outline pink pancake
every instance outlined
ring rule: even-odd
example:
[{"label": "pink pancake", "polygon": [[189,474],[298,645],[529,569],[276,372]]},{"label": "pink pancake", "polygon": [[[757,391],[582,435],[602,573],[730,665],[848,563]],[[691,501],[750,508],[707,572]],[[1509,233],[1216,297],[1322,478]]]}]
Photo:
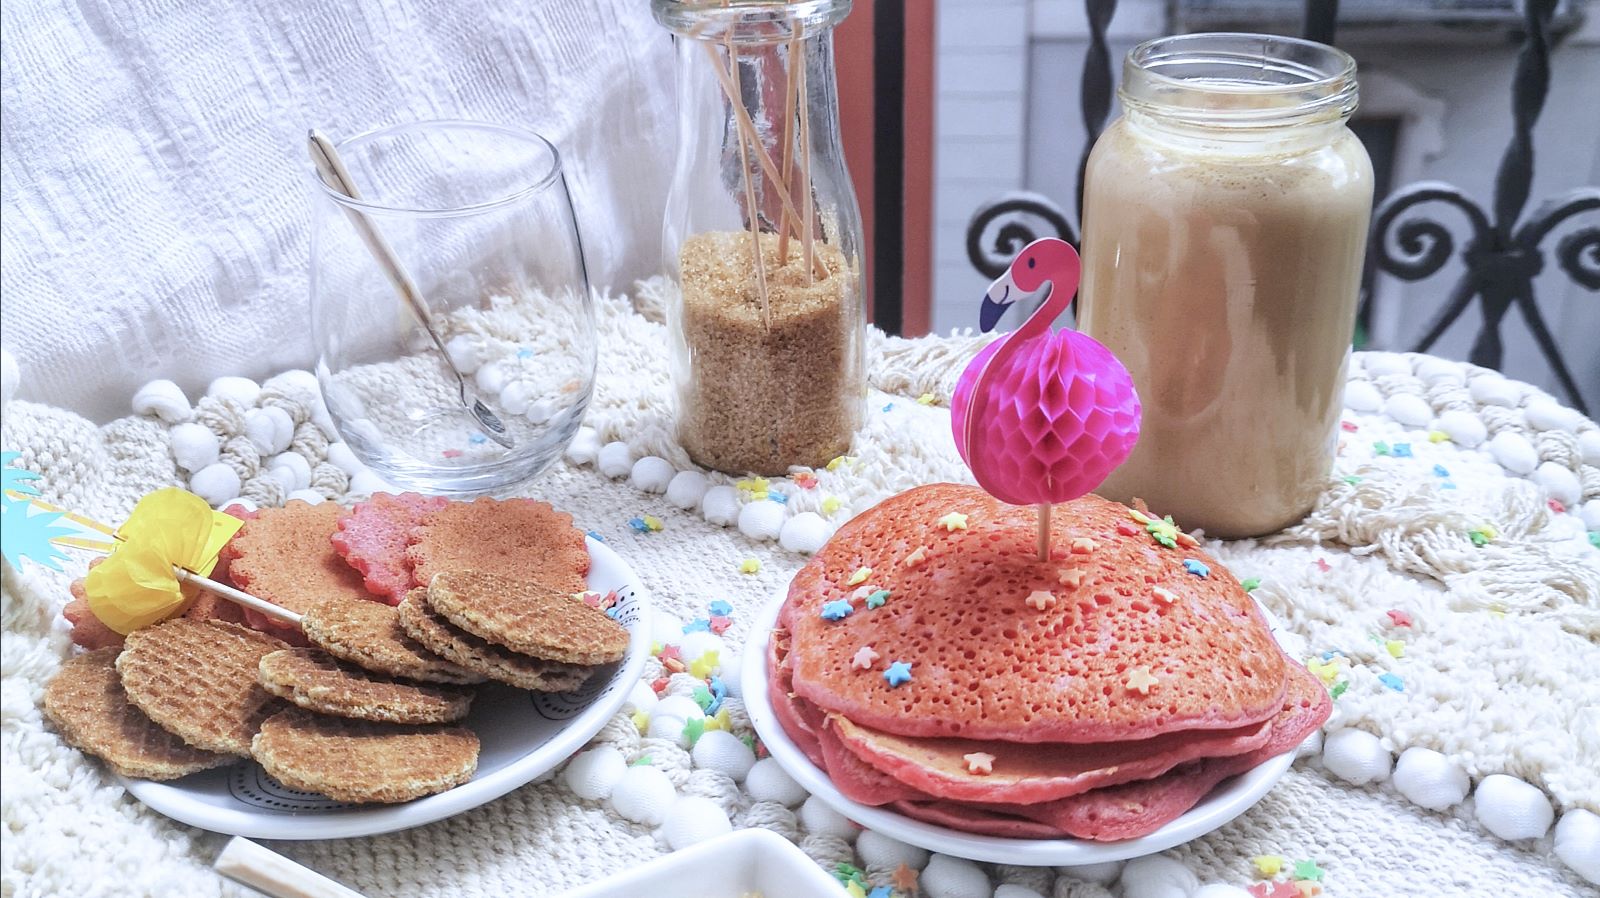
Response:
[{"label": "pink pancake", "polygon": [[412,493],[394,494],[374,493],[369,500],[357,504],[338,522],[336,531],[331,538],[334,548],[345,561],[363,575],[365,589],[382,597],[389,605],[397,605],[413,585],[411,568],[407,560],[408,537],[428,513],[446,505],[449,500]]},{"label": "pink pancake", "polygon": [[1032,805],[1000,804],[972,804],[939,799],[901,800],[889,807],[910,817],[967,832],[1016,837],[1050,838],[1067,836],[1098,841],[1113,841],[1147,835],[1189,811],[1225,779],[1249,770],[1275,756],[1292,749],[1326,721],[1333,704],[1321,682],[1297,663],[1289,662],[1290,690],[1278,717],[1274,719],[1273,736],[1259,748],[1245,755],[1191,762],[1160,777],[1101,789],[1064,799]]},{"label": "pink pancake", "polygon": [[[1236,730],[1270,719],[1281,705],[1285,687],[1284,663],[1265,621],[1235,577],[1199,547],[1161,545],[1135,521],[1128,507],[1090,495],[1058,507],[1051,526],[1055,557],[1041,563],[1035,553],[1036,518],[1033,509],[1004,505],[975,487],[937,483],[900,493],[858,516],[841,528],[793,579],[782,619],[792,636],[793,691],[822,709],[881,733],[924,738],[955,738],[1034,743],[1126,742],[1187,730]],[[850,615],[830,621],[819,614],[828,602],[848,601],[861,586],[890,591],[888,602],[870,610],[857,600]],[[874,646],[883,662],[871,672],[855,670],[849,662],[861,646]],[[879,673],[891,660],[911,664],[911,681],[891,687]],[[1037,607],[1027,601],[1034,592],[1048,592],[1052,600]],[[954,512],[966,516],[953,530],[939,522]]]},{"label": "pink pancake", "polygon": [[[829,727],[841,745],[870,766],[918,790],[947,799],[1028,804],[1054,800],[1121,783],[1152,778],[1186,762],[1202,758],[1236,756],[1267,744],[1273,726],[1269,721],[1233,730],[1179,732],[1136,741],[1092,743],[1026,743],[902,737],[862,728],[839,715],[828,715]],[[979,752],[994,756],[989,774],[971,774],[964,756]]]},{"label": "pink pancake", "polygon": [[790,738],[815,765],[826,768],[825,758],[813,722],[820,726],[821,717],[808,709],[802,710],[802,703],[793,697],[787,664],[788,634],[780,629],[773,629],[768,645],[768,695],[778,723]]}]

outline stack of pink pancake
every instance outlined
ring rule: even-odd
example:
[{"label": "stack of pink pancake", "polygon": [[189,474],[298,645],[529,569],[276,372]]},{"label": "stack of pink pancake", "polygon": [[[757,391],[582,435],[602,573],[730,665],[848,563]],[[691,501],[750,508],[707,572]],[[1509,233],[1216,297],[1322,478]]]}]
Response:
[{"label": "stack of pink pancake", "polygon": [[1281,652],[1260,612],[1236,579],[1185,535],[1124,506],[1091,495],[1055,509],[1050,561],[1037,558],[1035,510],[1006,505],[973,487],[938,483],[889,499],[845,525],[795,578],[771,639],[769,691],[783,728],[851,799],[957,829],[1001,836],[1117,840],[1146,835],[1187,811],[1220,782],[1296,746],[1326,720],[1332,706],[1322,682]]}]

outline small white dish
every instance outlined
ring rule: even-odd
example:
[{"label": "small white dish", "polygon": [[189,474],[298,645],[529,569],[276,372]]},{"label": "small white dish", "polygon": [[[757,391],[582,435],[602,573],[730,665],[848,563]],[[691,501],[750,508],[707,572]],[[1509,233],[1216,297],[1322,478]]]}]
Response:
[{"label": "small white dish", "polygon": [[812,898],[842,894],[839,883],[791,842],[764,828],[739,830],[659,858],[637,868],[561,894],[557,898],[741,898],[753,894],[766,898]]},{"label": "small white dish", "polygon": [[[1122,860],[1152,854],[1196,838],[1217,829],[1253,806],[1289,768],[1295,755],[1292,750],[1269,759],[1253,769],[1223,782],[1191,810],[1148,836],[1113,842],[1067,839],[1024,839],[977,835],[914,820],[893,811],[856,803],[839,792],[825,771],[815,765],[789,737],[775,717],[767,687],[767,650],[770,634],[787,593],[787,587],[757,618],[743,656],[742,684],[747,713],[756,732],[775,760],[805,789],[849,819],[869,829],[925,849],[977,861],[1032,866],[1074,866]],[[1262,608],[1275,633],[1278,623]]]},{"label": "small white dish", "polygon": [[591,563],[587,585],[592,591],[618,593],[616,619],[631,631],[625,660],[602,669],[576,692],[553,695],[532,693],[496,684],[481,686],[465,725],[478,734],[481,744],[478,768],[473,780],[442,793],[397,805],[360,805],[334,801],[318,794],[289,789],[267,775],[256,763],[248,761],[167,782],[118,777],[131,794],[153,809],[179,822],[220,833],[259,839],[304,840],[369,836],[431,823],[477,807],[539,777],[581,748],[618,711],[641,672],[648,653],[649,602],[644,586],[626,562],[598,540],[587,539]]}]

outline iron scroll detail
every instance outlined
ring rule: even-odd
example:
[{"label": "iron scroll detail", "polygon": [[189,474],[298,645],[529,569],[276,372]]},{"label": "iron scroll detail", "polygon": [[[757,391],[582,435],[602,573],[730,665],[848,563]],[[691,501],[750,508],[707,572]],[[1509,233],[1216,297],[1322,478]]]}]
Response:
[{"label": "iron scroll detail", "polygon": [[1046,237],[1057,237],[1077,246],[1077,238],[1063,210],[1053,201],[1041,194],[1029,192],[1007,194],[976,212],[967,227],[966,247],[968,258],[972,265],[987,278],[994,279],[1004,273],[1017,253],[1034,240]]}]

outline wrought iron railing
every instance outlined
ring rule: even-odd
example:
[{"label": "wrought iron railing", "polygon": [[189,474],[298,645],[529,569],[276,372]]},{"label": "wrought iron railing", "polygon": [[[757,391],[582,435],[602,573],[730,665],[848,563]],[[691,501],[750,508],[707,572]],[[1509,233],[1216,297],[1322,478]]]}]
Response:
[{"label": "wrought iron railing", "polygon": [[[1501,330],[1508,311],[1516,306],[1570,404],[1587,413],[1587,406],[1536,301],[1534,278],[1544,270],[1549,250],[1544,242],[1559,226],[1578,215],[1600,211],[1600,187],[1580,187],[1544,202],[1524,218],[1535,162],[1532,132],[1549,90],[1549,33],[1558,0],[1526,0],[1523,11],[1525,32],[1511,88],[1514,134],[1499,164],[1490,211],[1457,187],[1439,182],[1421,182],[1393,191],[1375,210],[1369,245],[1361,321],[1371,319],[1371,273],[1380,271],[1410,282],[1435,276],[1458,250],[1451,230],[1423,210],[1441,203],[1464,216],[1472,231],[1458,252],[1466,268],[1412,350],[1425,353],[1477,300],[1484,318],[1467,357],[1473,363],[1498,370],[1505,358]],[[1063,208],[1044,196],[1010,195],[979,209],[969,224],[966,245],[970,263],[987,277],[998,277],[1018,249],[1037,237],[1058,236],[1076,244],[1075,233]],[[1112,63],[1106,48],[1106,30],[1116,9],[1116,0],[1086,0],[1090,36],[1082,83],[1081,108],[1088,134],[1079,170],[1076,201],[1081,214],[1084,163],[1108,116],[1112,92]],[[1554,247],[1555,260],[1568,277],[1589,291],[1600,291],[1600,223],[1571,229]],[[1303,32],[1309,39],[1334,43],[1338,0],[1307,0]]]}]

